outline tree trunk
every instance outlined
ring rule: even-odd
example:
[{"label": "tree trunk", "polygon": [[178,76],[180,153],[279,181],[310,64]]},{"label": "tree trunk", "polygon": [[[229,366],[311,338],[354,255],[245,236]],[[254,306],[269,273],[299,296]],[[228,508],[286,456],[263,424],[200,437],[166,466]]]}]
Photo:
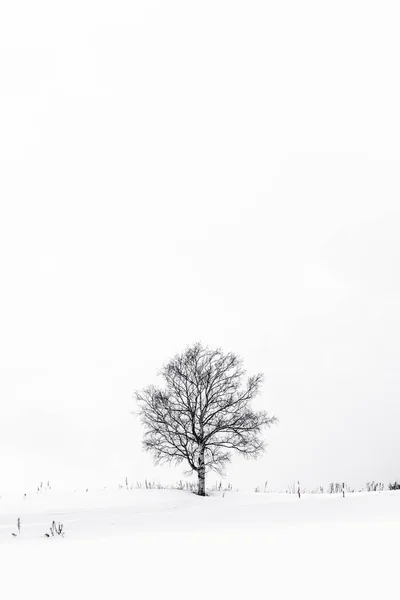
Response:
[{"label": "tree trunk", "polygon": [[205,485],[205,449],[204,448],[200,449],[199,463],[198,474],[198,495],[203,496],[207,495],[206,494]]}]

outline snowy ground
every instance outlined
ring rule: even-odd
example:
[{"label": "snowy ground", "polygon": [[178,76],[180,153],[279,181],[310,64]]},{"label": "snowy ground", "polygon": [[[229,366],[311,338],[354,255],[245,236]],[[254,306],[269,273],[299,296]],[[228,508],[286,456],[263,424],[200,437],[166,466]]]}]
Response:
[{"label": "snowy ground", "polygon": [[[344,499],[338,495],[314,495],[298,497],[284,494],[245,494],[233,492],[200,498],[186,491],[152,490],[99,491],[58,493],[52,491],[22,499],[0,499],[0,597],[9,600],[16,598],[69,598],[79,599],[125,597],[199,598],[203,597],[236,598],[374,598],[389,594],[396,596],[398,581],[398,544],[400,537],[400,492],[353,494]],[[44,537],[54,519],[64,524],[66,536],[61,539]],[[18,516],[21,520],[21,535],[15,538],[11,534],[17,531]]]}]

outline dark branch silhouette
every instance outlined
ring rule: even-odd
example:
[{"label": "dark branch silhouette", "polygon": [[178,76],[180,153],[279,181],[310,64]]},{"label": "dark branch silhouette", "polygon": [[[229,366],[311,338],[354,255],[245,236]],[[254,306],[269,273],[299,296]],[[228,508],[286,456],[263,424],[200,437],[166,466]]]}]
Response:
[{"label": "dark branch silhouette", "polygon": [[237,355],[207,348],[198,343],[176,356],[164,366],[160,373],[166,383],[164,389],[153,386],[135,394],[139,407],[139,414],[145,429],[143,445],[145,449],[153,454],[157,464],[186,462],[190,467],[189,471],[198,473],[198,494],[205,496],[205,474],[209,469],[222,474],[233,450],[247,457],[257,458],[265,449],[265,444],[260,435],[263,428],[278,422],[275,416],[270,417],[265,411],[253,411],[250,407],[251,400],[258,395],[263,378],[262,374],[252,376],[243,384],[245,373],[241,360]]}]

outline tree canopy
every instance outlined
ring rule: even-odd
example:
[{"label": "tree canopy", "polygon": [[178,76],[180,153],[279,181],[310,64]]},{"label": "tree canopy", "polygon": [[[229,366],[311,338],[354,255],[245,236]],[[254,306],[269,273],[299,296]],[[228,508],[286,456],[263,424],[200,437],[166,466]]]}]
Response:
[{"label": "tree canopy", "polygon": [[197,343],[176,356],[165,365],[160,372],[165,384],[163,388],[152,385],[140,392],[135,393],[141,419],[145,430],[143,443],[145,450],[152,453],[157,464],[169,462],[177,464],[184,462],[188,465],[189,471],[198,473],[198,493],[205,496],[205,474],[209,469],[223,474],[226,463],[230,460],[233,450],[247,457],[257,458],[265,449],[265,443],[261,435],[263,429],[277,422],[277,418],[264,411],[254,411],[249,404],[259,393],[263,378],[262,373],[246,378],[242,359],[231,352],[225,353],[220,349],[214,350]]}]

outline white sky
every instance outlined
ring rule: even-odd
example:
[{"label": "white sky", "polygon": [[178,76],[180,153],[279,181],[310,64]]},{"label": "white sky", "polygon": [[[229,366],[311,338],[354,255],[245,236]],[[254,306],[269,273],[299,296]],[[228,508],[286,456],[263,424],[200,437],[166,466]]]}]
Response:
[{"label": "white sky", "polygon": [[281,424],[268,434],[269,448],[266,457],[254,463],[235,458],[227,478],[240,487],[262,484],[268,479],[271,487],[282,488],[298,477],[307,487],[343,479],[357,487],[372,479],[389,480],[399,476],[400,302],[400,150],[399,15],[398,2],[242,1],[116,1],[22,2],[5,0],[0,8],[0,491],[10,487],[29,489],[46,478],[58,485],[91,485],[155,477],[176,482],[182,470],[156,469],[141,451],[141,427],[129,413],[134,410],[133,391],[155,381],[155,374],[166,359],[196,340],[242,354],[249,372],[264,371],[267,380],[257,405],[279,416]]}]

